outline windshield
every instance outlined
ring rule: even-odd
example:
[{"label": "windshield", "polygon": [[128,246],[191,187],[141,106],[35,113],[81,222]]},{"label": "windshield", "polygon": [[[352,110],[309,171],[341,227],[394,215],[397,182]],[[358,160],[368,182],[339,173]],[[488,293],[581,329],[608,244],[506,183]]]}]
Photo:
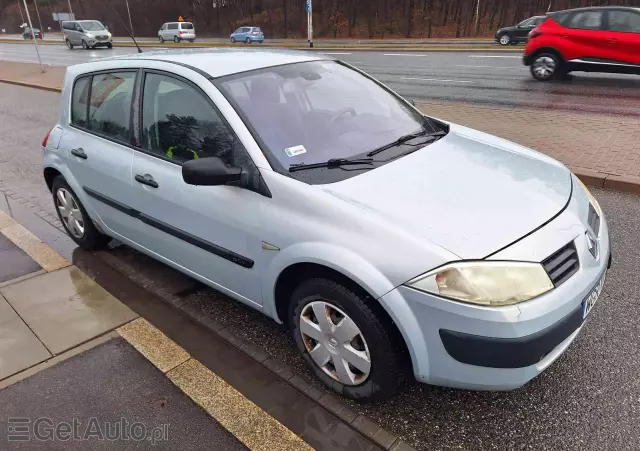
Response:
[{"label": "windshield", "polygon": [[99,22],[95,21],[81,21],[80,23],[84,31],[98,31],[105,30],[104,26]]},{"label": "windshield", "polygon": [[217,84],[256,135],[268,159],[277,171],[285,173],[292,164],[325,162],[330,159],[357,157],[393,142],[402,136],[422,130],[425,121],[424,117],[400,99],[358,72],[334,61],[315,61],[261,69],[224,78]]}]

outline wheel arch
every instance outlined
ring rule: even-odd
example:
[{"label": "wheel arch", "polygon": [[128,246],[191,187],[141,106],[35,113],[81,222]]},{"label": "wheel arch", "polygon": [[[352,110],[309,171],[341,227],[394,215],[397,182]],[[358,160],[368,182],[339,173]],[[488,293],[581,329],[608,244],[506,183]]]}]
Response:
[{"label": "wheel arch", "polygon": [[52,167],[45,167],[44,170],[44,178],[47,186],[50,192],[52,191],[52,187],[54,179],[58,176],[62,176],[62,173],[56,169]]},{"label": "wheel arch", "polygon": [[566,60],[561,52],[555,48],[551,47],[544,46],[537,49],[530,54],[529,58],[532,63],[533,59],[542,53],[550,53],[555,55],[558,59],[561,65],[565,64]]},{"label": "wheel arch", "polygon": [[337,270],[319,263],[299,262],[290,265],[282,270],[277,279],[274,288],[274,298],[277,317],[290,327],[290,319],[288,313],[290,299],[295,289],[306,280],[317,278],[324,278],[341,284],[363,299],[378,317],[390,335],[393,343],[401,349],[401,359],[404,364],[411,364],[412,360],[408,345],[402,332],[385,307],[366,289],[352,278]]}]

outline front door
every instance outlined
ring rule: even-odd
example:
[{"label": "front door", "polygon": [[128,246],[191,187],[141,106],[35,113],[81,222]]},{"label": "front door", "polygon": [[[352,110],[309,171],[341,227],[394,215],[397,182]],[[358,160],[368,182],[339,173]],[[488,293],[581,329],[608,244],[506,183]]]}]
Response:
[{"label": "front door", "polygon": [[148,227],[141,244],[151,251],[213,284],[234,297],[255,307],[261,305],[262,301],[259,273],[259,260],[263,251],[260,237],[262,195],[239,186],[196,186],[184,184],[181,165],[188,160],[217,156],[227,164],[242,167],[249,178],[258,173],[246,151],[206,95],[187,81],[157,72],[147,72],[145,76],[142,115],[142,150],[135,152],[132,175],[134,209],[140,212],[140,219]]},{"label": "front door", "polygon": [[616,61],[629,64],[640,65],[640,11],[636,12],[627,10],[608,10],[608,42],[610,50]]},{"label": "front door", "polygon": [[73,88],[70,126],[65,127],[60,146],[65,155],[76,183],[75,189],[87,205],[87,210],[98,216],[107,227],[115,234],[128,236],[135,231],[138,226],[132,217],[123,212],[119,205],[125,205],[130,197],[132,185],[130,176],[133,157],[133,150],[130,145],[131,132],[129,119],[131,111],[131,103],[137,71],[117,71],[108,73],[103,73],[78,79]]}]

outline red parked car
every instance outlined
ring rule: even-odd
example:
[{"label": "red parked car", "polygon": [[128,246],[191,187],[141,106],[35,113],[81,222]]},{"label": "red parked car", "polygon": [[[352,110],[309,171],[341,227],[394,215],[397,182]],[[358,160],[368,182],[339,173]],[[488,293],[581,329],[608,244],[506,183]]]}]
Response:
[{"label": "red parked car", "polygon": [[600,72],[640,74],[640,8],[620,7],[591,7],[562,11],[548,14],[545,21],[529,33],[529,41],[523,57],[524,64],[531,67],[531,72],[534,78],[541,81],[547,81],[556,76],[564,75],[572,71]]}]

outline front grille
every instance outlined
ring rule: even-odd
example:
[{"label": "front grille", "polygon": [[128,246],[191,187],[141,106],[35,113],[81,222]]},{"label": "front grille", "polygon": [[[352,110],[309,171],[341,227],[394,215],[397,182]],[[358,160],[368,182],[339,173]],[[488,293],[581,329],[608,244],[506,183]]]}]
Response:
[{"label": "front grille", "polygon": [[574,243],[571,242],[543,261],[542,264],[554,286],[557,287],[563,283],[579,270],[579,261],[577,251]]},{"label": "front grille", "polygon": [[589,205],[588,220],[588,224],[592,230],[596,237],[599,235],[600,222],[600,218],[595,209],[590,203]]},{"label": "front grille", "polygon": [[97,36],[96,39],[100,41],[104,41],[108,40],[108,37],[106,36]]}]

